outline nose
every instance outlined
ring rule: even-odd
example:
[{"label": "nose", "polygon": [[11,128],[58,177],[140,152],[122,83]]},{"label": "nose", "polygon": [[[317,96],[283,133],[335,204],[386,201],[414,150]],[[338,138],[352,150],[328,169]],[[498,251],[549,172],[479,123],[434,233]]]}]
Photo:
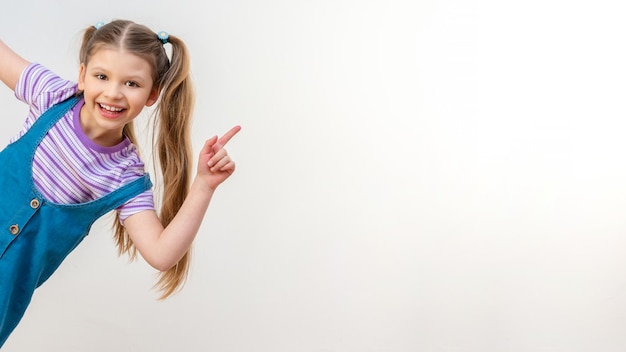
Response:
[{"label": "nose", "polygon": [[112,83],[108,84],[104,92],[104,95],[108,98],[119,98],[122,96],[122,92],[121,87],[117,84],[110,82]]}]

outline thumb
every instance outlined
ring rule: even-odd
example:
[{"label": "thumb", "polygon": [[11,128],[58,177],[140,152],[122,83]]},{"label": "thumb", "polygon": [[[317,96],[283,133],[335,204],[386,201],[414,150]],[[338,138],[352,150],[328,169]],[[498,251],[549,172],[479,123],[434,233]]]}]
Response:
[{"label": "thumb", "polygon": [[213,153],[212,152],[213,147],[217,141],[218,137],[216,136],[214,136],[207,140],[206,141],[202,149],[202,153],[205,154]]}]

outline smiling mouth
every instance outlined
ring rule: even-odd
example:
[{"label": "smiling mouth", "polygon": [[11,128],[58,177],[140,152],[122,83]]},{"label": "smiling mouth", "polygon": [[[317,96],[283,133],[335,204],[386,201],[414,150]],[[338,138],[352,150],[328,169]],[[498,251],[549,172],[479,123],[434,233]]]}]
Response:
[{"label": "smiling mouth", "polygon": [[100,108],[109,112],[116,113],[118,113],[124,110],[125,109],[121,108],[110,106],[103,104],[99,103]]},{"label": "smiling mouth", "polygon": [[125,111],[125,109],[117,107],[110,106],[105,104],[98,103],[98,105],[101,115],[107,118],[116,118],[120,116],[123,111]]}]

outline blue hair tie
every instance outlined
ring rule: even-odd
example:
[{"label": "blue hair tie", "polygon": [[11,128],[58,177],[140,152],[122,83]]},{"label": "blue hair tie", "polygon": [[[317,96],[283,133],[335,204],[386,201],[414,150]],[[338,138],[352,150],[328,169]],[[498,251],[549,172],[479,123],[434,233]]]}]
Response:
[{"label": "blue hair tie", "polygon": [[94,26],[97,30],[98,29],[105,25],[105,23],[101,21],[97,22]]},{"label": "blue hair tie", "polygon": [[158,40],[159,39],[163,44],[167,44],[169,40],[169,35],[168,33],[164,31],[161,31],[157,33]]}]

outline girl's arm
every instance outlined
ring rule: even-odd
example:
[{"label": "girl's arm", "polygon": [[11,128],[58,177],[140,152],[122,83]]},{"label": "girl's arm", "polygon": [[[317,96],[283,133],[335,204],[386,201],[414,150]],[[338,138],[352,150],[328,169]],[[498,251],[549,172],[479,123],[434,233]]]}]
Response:
[{"label": "girl's arm", "polygon": [[124,222],[125,228],[138,251],[149,264],[158,270],[165,271],[174,266],[189,249],[198,231],[216,188],[234,172],[235,165],[223,147],[241,128],[237,125],[219,139],[215,136],[207,141],[200,154],[197,174],[193,181],[188,195],[179,211],[165,229],[154,211],[144,211],[130,216]]},{"label": "girl's arm", "polygon": [[23,71],[29,64],[29,62],[21,57],[10,48],[0,39],[0,80],[12,90],[14,91],[20,76]]}]

